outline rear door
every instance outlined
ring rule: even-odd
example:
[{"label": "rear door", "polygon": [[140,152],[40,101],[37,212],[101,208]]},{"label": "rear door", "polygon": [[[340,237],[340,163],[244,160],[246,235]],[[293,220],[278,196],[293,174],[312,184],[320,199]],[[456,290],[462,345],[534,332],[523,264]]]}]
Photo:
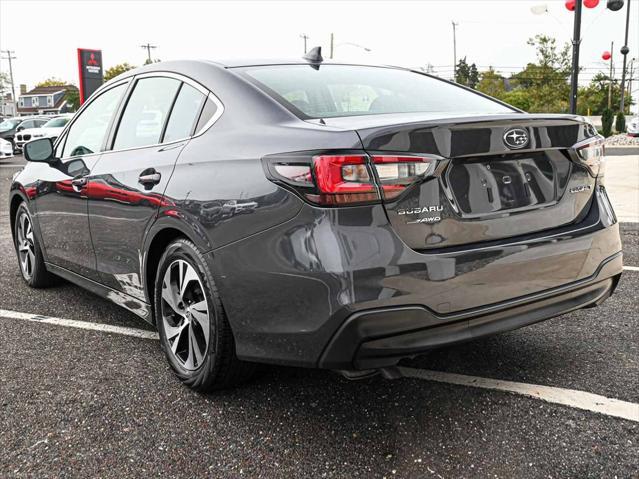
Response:
[{"label": "rear door", "polygon": [[145,232],[154,219],[160,206],[169,203],[170,199],[164,198],[164,192],[178,157],[193,131],[205,99],[205,91],[198,85],[187,83],[177,76],[152,74],[137,77],[121,114],[118,125],[112,136],[112,149],[104,153],[91,174],[88,190],[90,228],[97,261],[97,267],[103,283],[115,289],[144,300],[143,282],[140,276],[143,252],[142,247]]},{"label": "rear door", "polygon": [[[521,114],[417,122],[387,126],[358,128],[364,147],[371,157],[383,188],[385,206],[390,222],[403,240],[413,249],[425,250],[501,239],[538,232],[577,222],[587,214],[595,185],[595,178],[586,166],[575,161],[574,145],[594,135],[592,127],[571,117],[539,117]],[[397,178],[415,158],[422,158],[429,167],[425,175],[408,175],[408,180],[398,186]]]}]

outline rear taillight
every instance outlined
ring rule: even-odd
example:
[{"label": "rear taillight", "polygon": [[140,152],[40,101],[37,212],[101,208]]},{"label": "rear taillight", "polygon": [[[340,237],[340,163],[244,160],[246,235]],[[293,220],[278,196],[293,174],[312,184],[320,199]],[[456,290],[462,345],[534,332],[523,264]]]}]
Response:
[{"label": "rear taillight", "polygon": [[264,163],[269,179],[293,189],[301,196],[312,203],[324,206],[356,205],[378,202],[383,198],[387,200],[396,198],[412,184],[420,181],[432,173],[436,166],[436,158],[421,156],[371,155],[357,152],[340,154],[293,154],[273,155],[264,158]]},{"label": "rear taillight", "polygon": [[410,156],[373,155],[372,158],[383,194],[384,199],[392,199],[397,197],[408,187],[432,174],[436,166],[437,161],[434,157]]},{"label": "rear taillight", "polygon": [[603,176],[605,169],[605,153],[604,138],[598,135],[574,146],[579,162],[588,168],[593,176]]},{"label": "rear taillight", "polygon": [[371,176],[366,155],[319,155],[313,157],[313,165],[318,194],[307,196],[311,201],[324,205],[337,205],[353,203],[362,203],[380,200],[378,189]]}]

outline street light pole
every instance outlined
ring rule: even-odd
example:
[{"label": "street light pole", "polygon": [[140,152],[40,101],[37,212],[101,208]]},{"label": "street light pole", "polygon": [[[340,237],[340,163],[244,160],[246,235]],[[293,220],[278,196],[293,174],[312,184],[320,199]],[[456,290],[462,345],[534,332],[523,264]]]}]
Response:
[{"label": "street light pole", "polygon": [[630,0],[627,0],[627,11],[626,24],[624,45],[621,50],[623,57],[622,77],[621,84],[621,89],[620,110],[622,114],[624,114],[625,106],[624,104],[625,100],[625,88],[626,66],[627,55],[629,51],[628,44],[629,23],[630,13]]},{"label": "street light pole", "polygon": [[608,103],[608,109],[611,109],[612,105],[612,95],[613,73],[613,69],[614,47],[614,42],[615,41],[611,42],[610,59],[610,67],[609,82]]},{"label": "street light pole", "polygon": [[10,78],[12,93],[12,98],[14,105],[13,114],[17,114],[17,108],[18,102],[16,98],[15,92],[14,79],[12,69],[12,60],[17,59],[13,54],[16,52],[8,50],[4,50],[0,52],[6,54],[6,57],[3,57],[3,59],[7,59],[9,64],[9,68]]},{"label": "street light pole", "polygon": [[304,54],[308,53],[307,52],[307,41],[309,38],[310,37],[306,34],[300,34],[300,38],[302,38],[304,43]]},{"label": "street light pole", "polygon": [[453,43],[454,63],[454,76],[453,81],[456,81],[457,61],[456,48],[456,28],[459,24],[454,21],[452,21],[453,35]]},{"label": "street light pole", "polygon": [[577,113],[578,78],[579,70],[579,49],[581,40],[580,36],[581,24],[582,0],[576,0],[575,4],[574,21],[574,27],[572,45],[572,65],[571,86],[570,107],[570,111],[573,115]]}]

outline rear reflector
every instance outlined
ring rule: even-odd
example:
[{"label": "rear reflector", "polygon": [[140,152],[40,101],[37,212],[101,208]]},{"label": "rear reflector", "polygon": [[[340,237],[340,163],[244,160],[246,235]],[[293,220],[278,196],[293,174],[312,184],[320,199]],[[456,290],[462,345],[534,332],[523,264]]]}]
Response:
[{"label": "rear reflector", "polygon": [[383,193],[384,199],[393,199],[400,195],[408,186],[430,175],[434,171],[436,164],[436,159],[427,157],[400,156],[382,155],[375,155],[372,158]]}]

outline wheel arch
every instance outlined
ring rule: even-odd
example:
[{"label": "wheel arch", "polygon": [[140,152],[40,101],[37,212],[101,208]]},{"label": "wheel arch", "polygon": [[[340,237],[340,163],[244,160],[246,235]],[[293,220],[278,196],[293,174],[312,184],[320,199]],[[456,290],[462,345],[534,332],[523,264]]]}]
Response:
[{"label": "wheel arch", "polygon": [[[154,292],[155,278],[161,257],[167,246],[172,242],[180,238],[185,238],[191,241],[204,253],[210,251],[212,247],[208,239],[201,228],[193,227],[178,216],[162,217],[155,222],[147,233],[143,251],[145,252],[143,264],[143,268],[144,288],[148,302],[152,309],[154,304]],[[154,323],[154,315],[152,315],[152,320]]]}]

